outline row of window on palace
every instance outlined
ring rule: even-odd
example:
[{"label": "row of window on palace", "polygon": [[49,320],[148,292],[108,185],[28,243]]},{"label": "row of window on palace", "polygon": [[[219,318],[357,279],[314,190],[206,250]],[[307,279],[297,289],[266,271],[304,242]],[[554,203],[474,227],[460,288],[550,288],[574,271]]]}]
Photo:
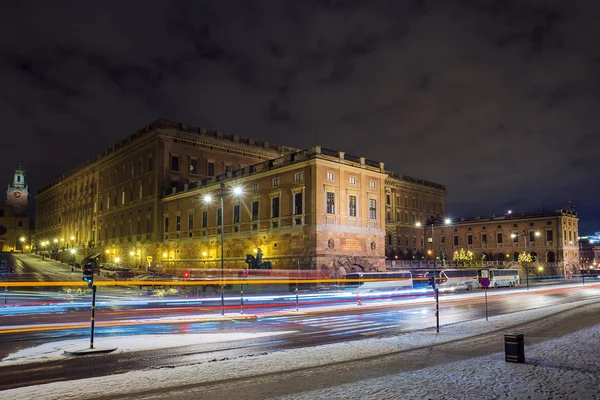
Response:
[{"label": "row of window on palace", "polygon": [[[106,199],[102,198],[100,200],[100,211],[104,211],[104,205],[106,205],[106,210],[110,209],[111,205],[114,207],[118,205],[124,205],[128,201],[132,201],[136,200],[135,195],[135,189],[131,188],[128,190],[122,188],[120,195],[120,201],[118,204],[118,198],[117,194],[112,195],[108,194],[107,195]],[[144,187],[142,182],[139,182],[137,189],[137,195],[138,199],[143,199],[144,193]],[[152,187],[152,181],[149,181],[148,188]],[[94,205],[94,212],[96,212],[95,207],[95,202]],[[151,194],[149,189],[148,190],[148,194]]]},{"label": "row of window on palace", "polygon": [[[298,192],[293,194],[293,215],[304,215],[303,192]],[[331,192],[326,192],[326,210],[327,214],[335,214],[336,210],[335,193]],[[271,197],[271,203],[270,218],[280,218],[280,197]],[[358,205],[356,196],[349,196],[348,213],[349,217],[357,217],[357,213]],[[252,201],[250,211],[251,222],[260,220],[259,211],[259,201]],[[375,199],[369,199],[369,219],[377,219],[377,205]],[[240,204],[233,204],[232,224],[239,224],[241,211]],[[208,210],[202,211],[201,226],[203,229],[208,227]],[[194,221],[194,213],[188,213],[188,220],[187,229],[191,230],[195,228]],[[175,231],[180,231],[182,220],[180,215],[175,216]],[[221,208],[217,208],[216,215],[216,226],[221,225],[222,212]],[[164,232],[169,232],[171,219],[165,216],[164,223]]]},{"label": "row of window on palace", "polygon": [[[422,210],[428,212],[438,212],[443,213],[443,207],[442,203],[437,203],[434,201],[418,199],[414,197],[411,200],[411,206],[410,208]],[[396,194],[395,199],[395,207],[400,207],[409,208],[409,198],[410,197],[404,196],[404,201],[402,205],[401,199],[401,195]],[[391,206],[392,204],[391,200],[392,196],[389,192],[386,195],[386,205]],[[400,221],[399,217],[397,220]]]},{"label": "row of window on palace", "polygon": [[[182,172],[180,168],[181,166],[181,161],[180,156],[176,155],[171,155],[170,164],[170,170],[176,172]],[[189,173],[193,175],[201,175],[199,170],[199,160],[196,158],[189,158]],[[206,173],[202,175],[210,177],[214,177],[216,173],[215,162],[207,160],[206,163]],[[232,172],[232,164],[224,164],[224,172]]]},{"label": "row of window on palace", "polygon": [[[554,230],[545,230],[545,242],[552,242],[554,239]],[[504,244],[505,235],[502,233],[496,233],[496,244]],[[509,236],[506,242],[519,243],[520,235],[515,231],[516,236],[514,237]],[[537,238],[534,232],[529,232],[528,239],[528,243],[535,243]],[[481,236],[481,244],[484,245],[488,244],[488,234],[484,233]],[[466,239],[467,245],[473,245],[473,234],[467,234]],[[460,236],[455,235],[452,237],[454,246],[458,246],[460,241]],[[392,234],[388,233],[387,237],[388,245],[392,245]],[[446,241],[446,236],[440,236],[440,243],[445,245]],[[566,236],[566,230],[565,232],[565,238]],[[408,238],[407,241],[408,244]]]},{"label": "row of window on palace", "polygon": [[[99,237],[100,240],[106,240],[112,238],[143,234],[142,229],[143,223],[140,219],[135,221],[131,221],[125,224],[122,224],[110,226],[106,225],[99,231],[104,233]],[[148,234],[153,232],[153,223],[151,217],[145,220],[146,229],[144,233]],[[94,233],[92,230],[92,236]]]},{"label": "row of window on palace", "polygon": [[[147,160],[141,159],[135,162],[131,162],[128,166],[124,165],[122,166],[114,172],[110,172],[107,174],[105,179],[100,178],[100,184],[101,190],[105,190],[115,185],[120,184],[126,181],[140,176],[148,172],[153,172],[154,160],[152,155],[145,158]],[[126,169],[129,168],[129,171]]]}]

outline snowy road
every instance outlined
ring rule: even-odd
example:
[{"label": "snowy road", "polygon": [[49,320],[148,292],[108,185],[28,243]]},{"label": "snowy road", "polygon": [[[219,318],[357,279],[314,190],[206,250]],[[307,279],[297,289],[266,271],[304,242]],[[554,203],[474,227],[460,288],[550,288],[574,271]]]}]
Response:
[{"label": "snowy road", "polygon": [[[248,399],[282,398],[407,399],[598,399],[600,356],[597,338],[600,333],[600,304],[596,301],[587,301],[491,318],[489,323],[484,320],[461,323],[446,327],[440,334],[428,330],[384,338],[377,338],[298,349],[270,352],[191,363],[185,367],[166,366],[104,377],[48,384],[0,392],[0,399],[75,399],[82,398],[107,399],[190,399],[194,398],[227,399],[239,398]],[[506,364],[502,353],[504,333],[514,332],[516,328],[526,337],[526,364]]]}]

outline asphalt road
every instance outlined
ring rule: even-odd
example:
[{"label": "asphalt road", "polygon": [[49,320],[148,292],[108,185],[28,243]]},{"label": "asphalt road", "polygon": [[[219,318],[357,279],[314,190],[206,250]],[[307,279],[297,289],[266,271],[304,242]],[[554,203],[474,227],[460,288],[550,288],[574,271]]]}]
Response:
[{"label": "asphalt road", "polygon": [[[301,298],[299,312],[295,312],[295,296],[289,295],[272,299],[258,297],[246,302],[245,312],[255,314],[255,319],[195,322],[194,318],[200,315],[219,315],[221,300],[203,298],[155,299],[134,288],[116,288],[102,287],[98,300],[96,337],[106,340],[112,336],[159,334],[172,334],[175,341],[178,334],[195,333],[290,331],[294,333],[263,339],[251,339],[234,342],[209,344],[158,350],[111,354],[81,358],[67,358],[56,361],[8,366],[0,366],[0,390],[48,382],[114,374],[134,370],[196,364],[218,359],[241,357],[287,349],[394,334],[432,327],[435,323],[433,298],[429,294],[422,297],[384,298],[363,298],[362,305],[358,306],[355,298],[331,298],[326,293]],[[89,293],[80,295],[44,290],[13,290],[8,294],[9,305],[19,303],[19,306],[0,308],[0,359],[17,350],[53,341],[89,338]],[[528,292],[522,289],[493,290],[494,295],[488,297],[488,311],[490,315],[506,314],[529,309],[600,297],[600,288],[573,286],[567,288],[556,286]],[[441,325],[485,318],[485,304],[481,291],[441,297],[440,319]],[[12,258],[18,275],[29,280],[65,280],[74,279],[69,267],[52,261],[42,261],[32,255],[20,255]],[[233,297],[227,303],[227,313],[239,313],[239,301]],[[7,334],[7,327],[26,328]],[[69,328],[54,328],[49,325],[58,323]]]},{"label": "asphalt road", "polygon": [[[359,339],[371,336],[390,335],[434,326],[433,303],[430,298],[426,304],[415,304],[402,300],[372,308],[368,304],[337,311],[301,313],[290,312],[284,315],[259,314],[258,318],[249,320],[193,323],[154,323],[146,325],[110,326],[98,328],[96,335],[105,339],[111,336],[171,333],[176,341],[176,334],[193,333],[288,331],[295,332],[271,338],[244,340],[233,342],[181,347],[169,349],[111,354],[89,358],[66,358],[61,360],[41,363],[6,366],[0,366],[0,390],[48,382],[106,375],[147,368],[155,368],[195,364],[218,359],[242,357],[292,348]],[[488,310],[491,316],[593,298],[600,298],[600,288],[561,288],[557,287],[539,291],[509,291],[496,296],[488,296]],[[486,317],[484,299],[476,292],[442,299],[440,312],[442,325]],[[89,328],[1,334],[3,353],[51,341],[88,337]],[[173,316],[173,309],[135,309],[98,311],[99,321],[136,320],[160,316]],[[83,310],[72,310],[62,314],[49,314],[6,316],[0,317],[0,327],[31,322],[31,317],[37,323],[61,320],[75,321],[88,316]]]}]

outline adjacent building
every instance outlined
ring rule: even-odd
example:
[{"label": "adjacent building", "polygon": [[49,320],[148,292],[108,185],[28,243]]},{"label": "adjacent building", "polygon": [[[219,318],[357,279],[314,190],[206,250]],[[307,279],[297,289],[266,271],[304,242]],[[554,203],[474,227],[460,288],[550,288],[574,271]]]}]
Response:
[{"label": "adjacent building", "polygon": [[28,186],[25,181],[25,171],[20,164],[16,169],[13,176],[13,182],[9,184],[6,193],[6,203],[0,203],[0,250],[4,252],[22,251],[31,243],[29,207],[29,199]]},{"label": "adjacent building", "polygon": [[578,217],[574,211],[560,209],[555,211],[539,212],[513,213],[500,216],[491,215],[487,217],[463,218],[452,222],[451,226],[439,226],[434,228],[434,241],[430,241],[431,235],[430,227],[421,228],[427,243],[426,247],[427,253],[431,252],[437,259],[442,255],[451,261],[455,251],[462,249],[472,252],[475,260],[494,261],[503,261],[518,260],[519,254],[525,252],[530,254],[534,260],[549,263],[563,262],[569,264],[577,263],[578,254]]}]

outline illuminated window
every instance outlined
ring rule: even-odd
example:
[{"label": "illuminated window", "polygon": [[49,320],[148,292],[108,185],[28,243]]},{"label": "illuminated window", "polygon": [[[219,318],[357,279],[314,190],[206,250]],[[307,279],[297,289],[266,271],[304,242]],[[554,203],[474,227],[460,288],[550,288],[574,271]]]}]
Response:
[{"label": "illuminated window", "polygon": [[369,219],[377,219],[377,213],[376,200],[374,199],[369,199]]},{"label": "illuminated window", "polygon": [[326,197],[326,212],[329,214],[335,214],[335,194],[331,192],[327,192]]},{"label": "illuminated window", "polygon": [[349,216],[354,217],[358,216],[357,215],[357,207],[356,200],[357,200],[356,196],[349,196]]}]

